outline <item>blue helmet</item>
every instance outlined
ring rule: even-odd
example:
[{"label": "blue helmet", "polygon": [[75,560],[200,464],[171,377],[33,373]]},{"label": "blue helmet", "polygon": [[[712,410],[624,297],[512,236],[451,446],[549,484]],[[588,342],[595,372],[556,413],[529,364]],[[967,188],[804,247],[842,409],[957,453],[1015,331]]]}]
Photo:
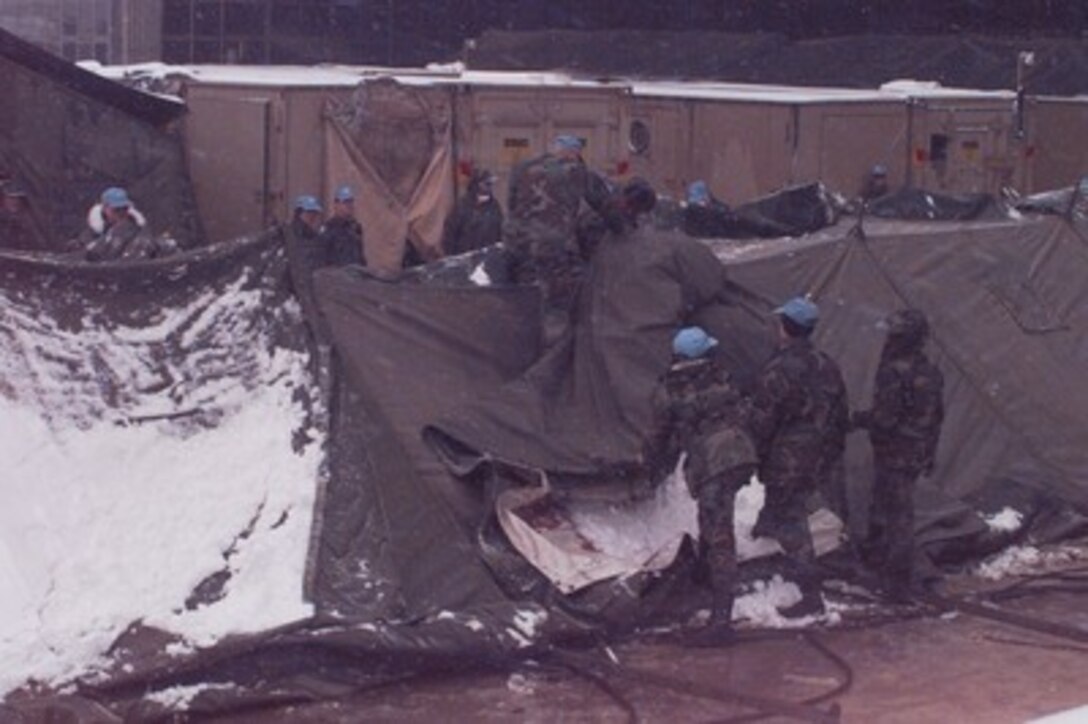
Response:
[{"label": "blue helmet", "polygon": [[344,202],[353,201],[355,197],[353,188],[349,185],[342,185],[337,188],[334,197],[335,201]]},{"label": "blue helmet", "polygon": [[302,195],[296,198],[294,209],[299,211],[312,212],[322,212],[322,206],[313,195]]},{"label": "blue helmet", "polygon": [[697,180],[689,185],[687,192],[687,202],[690,204],[701,204],[710,202],[710,191],[705,181],[701,180]]},{"label": "blue helmet", "polygon": [[121,209],[131,207],[131,202],[125,189],[118,187],[109,187],[101,194],[101,202],[103,206],[114,209]]},{"label": "blue helmet", "polygon": [[569,134],[562,134],[555,137],[553,142],[553,146],[559,149],[577,151],[579,152],[583,150],[585,145],[583,140],[576,136]]},{"label": "blue helmet", "polygon": [[804,297],[799,296],[791,299],[773,311],[773,314],[786,318],[804,328],[814,328],[819,320],[819,308],[815,303]]},{"label": "blue helmet", "polygon": [[672,346],[675,355],[689,359],[693,359],[701,357],[718,345],[718,340],[707,333],[703,328],[696,326],[683,328],[677,332],[673,339]]}]

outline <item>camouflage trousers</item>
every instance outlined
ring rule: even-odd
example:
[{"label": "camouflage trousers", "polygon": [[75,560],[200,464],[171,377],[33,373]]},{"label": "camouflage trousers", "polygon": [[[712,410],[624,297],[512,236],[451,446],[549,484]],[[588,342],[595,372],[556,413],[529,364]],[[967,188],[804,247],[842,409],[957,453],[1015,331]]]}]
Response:
[{"label": "camouflage trousers", "polygon": [[700,564],[707,578],[714,596],[712,615],[717,619],[730,620],[733,601],[733,590],[737,577],[737,550],[734,528],[735,497],[738,490],[749,481],[754,471],[754,465],[742,465],[694,485],[698,509],[700,536]]},{"label": "camouflage trousers", "polygon": [[822,578],[815,565],[815,550],[808,523],[807,500],[815,488],[815,484],[797,480],[788,482],[765,481],[765,502],[753,531],[754,536],[774,538],[781,546],[793,570],[791,574],[796,580],[805,601],[818,597]]},{"label": "camouflage trousers", "polygon": [[868,535],[866,547],[870,552],[870,559],[880,575],[882,585],[889,593],[900,594],[908,592],[912,581],[914,546],[914,492],[918,471],[882,466],[879,461],[876,467]]},{"label": "camouflage trousers", "polygon": [[539,224],[511,222],[504,229],[504,243],[509,251],[511,259],[510,270],[513,282],[524,284],[538,284],[541,288],[545,311],[556,310],[569,314],[584,275],[585,263],[576,249],[572,248],[571,239],[565,234]]},{"label": "camouflage trousers", "polygon": [[757,536],[771,537],[778,541],[786,555],[801,563],[810,564],[815,558],[812,538],[809,531],[806,501],[812,491],[812,486],[796,483],[779,483],[772,481],[765,481],[765,502],[753,532]]}]

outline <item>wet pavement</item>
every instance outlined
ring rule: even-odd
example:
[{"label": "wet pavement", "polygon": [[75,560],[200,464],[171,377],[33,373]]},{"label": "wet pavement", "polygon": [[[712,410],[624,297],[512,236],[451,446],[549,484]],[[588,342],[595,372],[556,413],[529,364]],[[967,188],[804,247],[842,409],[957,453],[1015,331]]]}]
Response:
[{"label": "wet pavement", "polygon": [[[600,670],[611,669],[603,684],[553,664],[526,664],[513,673],[455,674],[440,678],[409,680],[338,702],[280,710],[272,719],[278,721],[465,722],[666,722],[752,721],[756,709],[730,701],[730,693],[794,704],[826,694],[850,681],[847,691],[831,700],[840,707],[842,722],[914,723],[919,722],[1015,723],[1088,704],[1088,645],[973,616],[900,608],[907,617],[844,621],[839,627],[798,632],[749,632],[735,643],[717,648],[692,648],[668,639],[636,640],[611,649],[620,665],[610,667],[603,652],[584,652]],[[1001,604],[1005,609],[1080,628],[1088,634],[1088,608],[1084,590],[1037,593]],[[269,721],[267,714],[242,717],[240,721]],[[791,721],[791,717],[771,716],[762,721]],[[834,658],[816,648],[823,645]]]}]

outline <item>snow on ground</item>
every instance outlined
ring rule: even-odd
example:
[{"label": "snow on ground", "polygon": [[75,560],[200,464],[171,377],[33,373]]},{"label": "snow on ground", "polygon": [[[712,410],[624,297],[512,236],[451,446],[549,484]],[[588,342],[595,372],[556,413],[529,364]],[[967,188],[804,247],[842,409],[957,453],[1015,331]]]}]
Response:
[{"label": "snow on ground", "polygon": [[1021,528],[1023,520],[1023,513],[1013,508],[1006,506],[1001,511],[989,516],[983,516],[984,521],[990,530],[997,532],[1015,532]]},{"label": "snow on ground", "polygon": [[[8,337],[0,353],[0,460],[5,461],[0,494],[0,696],[30,679],[53,684],[94,671],[117,636],[137,620],[173,632],[187,642],[170,649],[179,655],[232,633],[258,631],[311,615],[311,606],[302,600],[302,583],[321,448],[313,443],[298,454],[292,451],[292,433],[302,423],[302,411],[292,394],[306,379],[304,355],[271,347],[266,329],[253,321],[266,301],[259,290],[244,290],[240,283],[219,294],[207,293],[183,309],[162,310],[148,327],[134,328],[101,319],[89,308],[80,330],[62,329],[0,292],[0,336]],[[231,573],[219,600],[186,609],[186,601],[197,584],[226,569]]]},{"label": "snow on ground", "polygon": [[975,568],[975,574],[982,578],[990,580],[1000,580],[1008,577],[1022,575],[1036,575],[1079,560],[1088,560],[1088,550],[1080,546],[1065,543],[1045,550],[1029,545],[1011,546],[990,557]]}]

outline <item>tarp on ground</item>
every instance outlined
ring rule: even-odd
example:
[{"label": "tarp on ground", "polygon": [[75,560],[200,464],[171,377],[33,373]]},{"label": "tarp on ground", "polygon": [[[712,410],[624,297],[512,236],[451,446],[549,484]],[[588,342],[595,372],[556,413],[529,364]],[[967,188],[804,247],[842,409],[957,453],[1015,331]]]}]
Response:
[{"label": "tarp on ground", "polygon": [[866,213],[876,217],[886,219],[950,221],[988,220],[1007,218],[1009,214],[997,201],[993,195],[986,193],[980,193],[953,195],[912,188],[903,188],[869,202],[866,208]]},{"label": "tarp on ground", "polygon": [[184,248],[203,243],[195,201],[180,140],[170,124],[184,114],[184,104],[126,88],[73,65],[0,29],[0,166],[0,171],[9,174],[27,189],[32,210],[41,232],[34,248],[56,252],[85,228],[87,212],[107,186],[124,186],[147,220],[154,235],[169,234]]},{"label": "tarp on ground", "polygon": [[[163,698],[151,696],[176,686],[197,687],[188,704],[192,712],[220,714],[247,707],[274,707],[343,695],[410,666],[439,668],[495,660],[606,620],[627,620],[667,599],[669,580],[627,591],[627,601],[606,583],[564,598],[536,582],[522,587],[487,549],[488,492],[476,461],[569,475],[577,486],[596,468],[618,469],[637,455],[647,424],[649,389],[668,364],[668,341],[675,326],[689,319],[706,324],[733,354],[729,363],[740,374],[754,370],[769,347],[772,329],[765,313],[772,304],[799,292],[811,292],[825,311],[817,342],[841,362],[854,404],[867,401],[883,338],[878,322],[889,311],[909,304],[925,310],[933,322],[935,358],[945,374],[948,415],[932,489],[960,498],[998,479],[1023,483],[1073,504],[1088,506],[1088,390],[1078,382],[1088,357],[1088,249],[1084,235],[1060,218],[946,225],[866,222],[862,236],[844,224],[801,239],[768,240],[741,248],[648,231],[602,245],[578,308],[578,331],[538,359],[538,298],[531,288],[427,282],[423,273],[379,280],[360,268],[321,271],[317,278],[318,297],[333,331],[338,371],[331,407],[330,478],[317,519],[312,589],[317,618],[178,656],[169,639],[138,627],[113,647],[113,667],[79,683],[76,698],[24,695],[8,699],[9,710],[40,720],[66,712],[83,721],[162,715]],[[106,319],[160,303],[147,294],[112,298],[92,282],[72,287],[102,305]],[[867,444],[853,435],[848,452],[848,484],[856,499],[869,475]],[[947,519],[948,499],[923,493],[923,525]],[[84,265],[64,273],[93,280],[122,270]],[[5,265],[5,284],[35,285],[14,261]],[[446,446],[440,459],[422,434],[429,426]],[[123,267],[127,275],[145,267],[138,263]],[[271,286],[283,280],[261,274]]]}]

